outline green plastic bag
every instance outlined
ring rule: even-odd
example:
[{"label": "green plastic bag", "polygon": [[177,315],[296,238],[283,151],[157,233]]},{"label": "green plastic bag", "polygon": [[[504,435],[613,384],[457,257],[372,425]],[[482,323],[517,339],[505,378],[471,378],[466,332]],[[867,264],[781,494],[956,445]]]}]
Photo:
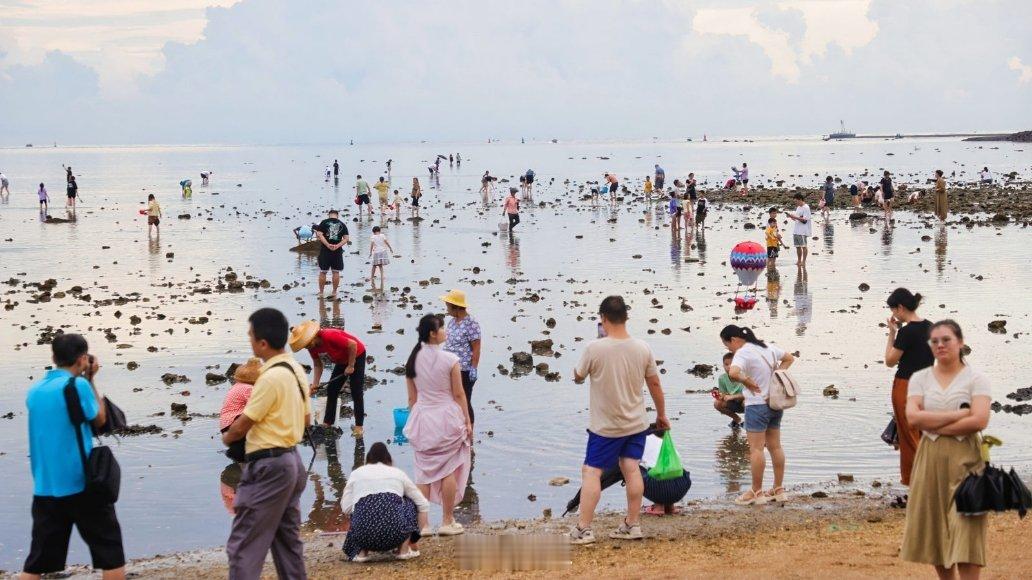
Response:
[{"label": "green plastic bag", "polygon": [[648,471],[648,475],[652,478],[659,481],[674,479],[682,476],[684,470],[680,459],[674,445],[670,430],[667,430],[664,435],[660,451],[655,465]]}]

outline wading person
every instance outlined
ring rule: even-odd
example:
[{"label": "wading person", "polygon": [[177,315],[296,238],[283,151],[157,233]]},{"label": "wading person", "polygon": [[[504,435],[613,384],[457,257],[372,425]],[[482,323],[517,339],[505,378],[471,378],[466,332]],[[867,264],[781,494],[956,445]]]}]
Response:
[{"label": "wading person", "polygon": [[612,203],[616,202],[617,193],[619,186],[619,180],[615,174],[605,173],[604,175],[605,183],[607,184],[610,201]]},{"label": "wading person", "polygon": [[887,344],[884,358],[886,366],[896,368],[891,394],[891,401],[899,442],[901,482],[905,485],[910,485],[912,467],[920,438],[919,431],[909,423],[906,413],[909,381],[914,373],[933,364],[934,360],[928,341],[931,323],[918,315],[917,310],[923,296],[915,294],[904,288],[897,288],[889,296],[886,302],[891,314],[887,322],[888,331]]},{"label": "wading person", "polygon": [[611,538],[632,540],[644,538],[639,521],[644,485],[639,466],[643,453],[649,425],[646,414],[642,385],[646,385],[656,408],[656,431],[665,431],[670,427],[665,410],[665,401],[653,353],[646,342],[629,336],[626,327],[629,309],[621,296],[609,296],[602,301],[599,312],[604,337],[589,343],[574,370],[574,383],[581,384],[590,377],[589,399],[590,417],[587,447],[582,472],[581,499],[578,524],[569,531],[569,541],[574,544],[589,544],[596,541],[591,526],[601,494],[601,476],[604,471],[619,466],[626,482],[627,514],[620,526],[609,534]]},{"label": "wading person", "polygon": [[468,306],[465,292],[458,290],[453,290],[440,298],[445,302],[447,314],[451,317],[447,324],[447,339],[443,349],[459,357],[462,385],[466,396],[467,408],[471,426],[475,425],[475,418],[471,400],[474,386],[478,377],[478,369],[481,352],[481,329],[479,323],[470,316],[467,310]]},{"label": "wading person", "polygon": [[962,330],[953,320],[943,320],[932,325],[929,342],[935,359],[934,365],[915,373],[910,379],[906,412],[910,425],[922,431],[922,438],[915,458],[900,557],[906,561],[933,565],[940,579],[977,579],[986,563],[986,534],[988,515],[962,516],[957,513],[953,492],[969,474],[980,471],[984,465],[980,452],[980,432],[988,426],[990,415],[991,387],[987,378],[964,361],[962,351],[964,344]]},{"label": "wading person", "polygon": [[947,185],[943,171],[940,169],[935,171],[936,178],[935,183],[935,198],[934,202],[935,214],[940,221],[946,221],[948,214],[948,208]]},{"label": "wading person", "polygon": [[10,195],[9,181],[6,175],[2,172],[0,172],[0,196],[5,195]]},{"label": "wading person", "polygon": [[881,194],[886,223],[890,223],[892,215],[892,202],[894,195],[894,189],[891,174],[888,170],[884,170],[883,177],[880,181]]},{"label": "wading person", "polygon": [[514,227],[520,223],[519,210],[519,201],[516,196],[517,190],[515,187],[510,187],[509,195],[505,200],[503,206],[503,214],[507,216],[509,225],[508,229],[510,234],[512,234]]},{"label": "wading person", "polygon": [[347,227],[339,218],[337,210],[330,210],[327,217],[315,229],[316,236],[321,245],[317,263],[320,271],[318,281],[319,296],[323,296],[325,291],[327,272],[332,271],[332,293],[328,297],[336,297],[340,280],[340,274],[343,269],[343,247],[349,243],[349,233]]},{"label": "wading person", "polygon": [[[417,329],[418,341],[407,361],[405,369],[410,413],[404,432],[414,451],[414,479],[422,494],[432,502],[442,506],[442,524],[436,533],[443,536],[464,534],[464,527],[454,520],[454,508],[463,498],[471,467],[472,428],[462,384],[459,357],[443,349],[447,333],[443,319],[435,315],[427,315],[421,318]],[[432,532],[426,528],[422,535],[428,535]]]},{"label": "wading person", "polygon": [[390,262],[389,258],[393,254],[393,250],[379,226],[374,226],[372,230],[373,234],[370,238],[370,258],[372,262],[371,274],[370,279],[371,285],[375,288],[375,279],[377,268],[380,272],[381,290],[383,290],[385,283],[385,276],[384,267]]},{"label": "wading person", "polygon": [[264,308],[256,311],[249,317],[249,336],[253,353],[264,362],[243,412],[223,435],[222,441],[227,445],[245,438],[245,464],[234,502],[235,514],[226,548],[231,579],[259,579],[267,553],[271,550],[277,576],[282,579],[305,579],[306,575],[300,528],[301,521],[300,498],[306,484],[306,472],[297,449],[310,419],[310,400],[303,387],[305,377],[303,368],[286,349],[290,325],[279,310]]},{"label": "wading person", "polygon": [[38,197],[40,208],[43,212],[48,211],[49,198],[48,193],[45,187],[44,183],[40,182],[38,192]]},{"label": "wading person", "polygon": [[67,184],[67,203],[66,205],[74,209],[76,205],[77,193],[78,188],[76,178],[69,173]]},{"label": "wading person", "polygon": [[352,562],[362,563],[369,560],[369,552],[393,552],[398,560],[407,560],[420,556],[415,544],[420,538],[419,531],[428,526],[429,503],[417,487],[403,471],[393,466],[392,458],[386,445],[377,441],[370,448],[364,465],[355,469],[349,476],[340,501],[344,513],[350,517],[350,527],[342,547],[345,554]]},{"label": "wading person", "polygon": [[665,171],[659,164],[655,164],[654,170],[655,180],[654,178],[655,189],[660,192],[662,192],[664,187],[665,179]]},{"label": "wading person", "polygon": [[359,218],[361,218],[362,210],[363,205],[367,206],[369,219],[372,217],[372,213],[370,195],[370,187],[367,181],[363,179],[361,175],[357,175],[355,187],[356,193],[356,203],[359,207]]},{"label": "wading person", "polygon": [[[783,501],[787,499],[783,485],[785,466],[785,455],[781,443],[781,422],[784,411],[771,409],[767,401],[771,378],[775,369],[787,369],[796,360],[792,355],[775,346],[769,346],[757,338],[751,329],[728,324],[720,331],[720,338],[726,348],[734,354],[728,374],[731,380],[739,382],[744,386],[745,425],[750,454],[751,488],[734,500],[737,505],[763,504],[772,501]],[[773,487],[765,492],[762,487],[766,463],[764,448],[770,454],[773,471]]]},{"label": "wading person", "polygon": [[[23,568],[22,580],[39,579],[40,574],[64,571],[72,526],[76,528],[89,549],[93,567],[102,570],[104,580],[125,578],[122,534],[113,503],[101,499],[86,490],[85,467],[82,454],[91,454],[94,429],[104,426],[107,420],[106,408],[93,380],[100,367],[95,358],[89,354],[87,341],[79,334],[62,334],[55,337],[51,346],[54,368],[29,389],[26,398],[29,428],[29,452],[33,483],[31,547]],[[76,415],[84,422],[73,426],[65,393],[66,388],[74,389],[79,403]]]},{"label": "wading person", "polygon": [[812,216],[810,207],[805,203],[805,197],[801,192],[794,195],[797,208],[795,212],[785,212],[786,217],[792,219],[795,223],[793,227],[793,244],[796,248],[797,260],[797,265],[805,267],[808,254],[808,239],[812,232]]},{"label": "wading person", "polygon": [[418,178],[414,177],[410,194],[411,202],[412,217],[418,218],[420,209],[420,199],[422,196],[422,190]]},{"label": "wading person", "polygon": [[160,205],[153,194],[148,194],[148,206],[146,211],[148,223],[148,234],[151,235],[152,227],[160,235],[160,220],[162,216],[162,211]]},{"label": "wading person", "polygon": [[326,386],[326,407],[323,420],[323,426],[328,428],[335,425],[338,407],[338,398],[345,382],[348,383],[353,404],[353,412],[355,424],[352,428],[352,434],[356,437],[363,437],[364,415],[364,386],[366,359],[366,348],[363,342],[353,335],[341,329],[321,328],[315,320],[309,320],[297,325],[290,333],[290,346],[292,351],[296,353],[303,349],[307,349],[312,359],[312,380],[309,390],[309,394],[314,394],[320,385],[324,366],[320,355],[325,354],[334,365],[329,381]]},{"label": "wading person", "polygon": [[389,193],[390,185],[383,176],[380,176],[377,182],[372,186],[377,192],[379,205],[379,209],[381,216],[381,220],[386,219],[387,211],[387,207],[389,204]]}]

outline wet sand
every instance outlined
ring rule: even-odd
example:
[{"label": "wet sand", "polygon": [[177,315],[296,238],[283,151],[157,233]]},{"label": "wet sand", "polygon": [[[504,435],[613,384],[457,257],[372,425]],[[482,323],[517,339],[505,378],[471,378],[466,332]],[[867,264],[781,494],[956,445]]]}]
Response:
[{"label": "wet sand", "polygon": [[[931,577],[931,567],[902,562],[897,555],[903,532],[904,510],[890,508],[886,499],[857,490],[830,493],[827,498],[815,498],[805,493],[782,506],[738,507],[722,502],[689,502],[683,514],[663,517],[641,516],[646,538],[639,542],[611,540],[605,535],[619,524],[621,514],[599,515],[593,526],[599,539],[593,546],[571,546],[572,564],[560,570],[489,573],[459,569],[455,538],[428,538],[420,542],[421,557],[408,562],[383,561],[359,564],[344,561],[340,548],[344,536],[325,537],[309,536],[306,541],[306,559],[309,578],[337,578],[354,575],[413,579],[482,577],[575,578],[607,576],[626,578],[708,578],[734,576],[740,578],[880,578]],[[1032,553],[1026,540],[1032,524],[1018,519],[1014,512],[991,516],[988,546],[990,560],[982,578],[1020,578],[1032,568]],[[225,553],[220,549],[154,557],[129,563],[128,570],[144,577],[169,580],[185,577],[211,579],[226,577]],[[574,516],[550,520],[510,520],[468,528],[467,534],[561,534],[575,522]],[[262,577],[276,577],[270,561]]]}]

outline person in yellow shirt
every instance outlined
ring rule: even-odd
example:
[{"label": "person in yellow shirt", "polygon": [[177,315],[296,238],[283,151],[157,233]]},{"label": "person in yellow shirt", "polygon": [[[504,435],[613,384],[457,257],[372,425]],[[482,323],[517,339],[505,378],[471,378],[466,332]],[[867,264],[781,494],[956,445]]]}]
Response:
[{"label": "person in yellow shirt", "polygon": [[650,176],[646,176],[643,188],[646,202],[651,201],[651,196],[654,190],[653,184]]},{"label": "person in yellow shirt", "polygon": [[148,222],[148,232],[149,236],[153,227],[160,235],[160,219],[162,216],[161,206],[156,201],[154,194],[149,194],[148,199],[148,206],[147,210]]},{"label": "person in yellow shirt", "polygon": [[234,503],[235,513],[231,531],[226,547],[230,578],[259,578],[270,547],[277,572],[282,578],[306,578],[302,541],[300,537],[300,499],[308,477],[297,449],[310,421],[311,403],[305,387],[306,376],[303,368],[286,349],[290,329],[286,318],[279,310],[263,308],[251,314],[249,336],[253,353],[264,361],[250,398],[242,413],[222,436],[226,446],[245,437],[245,465]]},{"label": "person in yellow shirt", "polygon": [[381,215],[384,216],[386,212],[387,207],[389,204],[388,194],[390,185],[382,175],[376,184],[372,187],[377,191]]},{"label": "person in yellow shirt", "polygon": [[774,264],[779,254],[779,247],[783,244],[781,235],[778,229],[776,219],[772,217],[768,219],[768,225],[765,231],[765,235],[768,263],[769,266]]}]

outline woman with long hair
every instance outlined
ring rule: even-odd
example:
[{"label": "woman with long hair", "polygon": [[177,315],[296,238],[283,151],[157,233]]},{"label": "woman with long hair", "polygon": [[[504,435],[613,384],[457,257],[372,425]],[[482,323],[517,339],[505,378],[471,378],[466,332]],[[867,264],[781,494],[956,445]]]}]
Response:
[{"label": "woman with long hair", "polygon": [[916,312],[922,300],[921,293],[914,294],[904,288],[897,288],[889,296],[886,302],[892,315],[887,320],[888,334],[884,360],[887,367],[896,367],[891,394],[891,403],[896,423],[900,456],[900,472],[903,485],[909,486],[913,462],[921,435],[907,420],[906,413],[908,386],[911,377],[914,373],[931,365],[934,360],[928,342],[932,322],[922,319]]},{"label": "woman with long hair", "polygon": [[412,216],[418,218],[420,209],[420,199],[422,195],[421,186],[417,177],[413,177],[412,189],[410,194],[411,202]]},{"label": "woman with long hair", "polygon": [[[404,432],[414,451],[414,479],[420,490],[430,501],[442,506],[442,523],[437,533],[442,536],[463,534],[464,527],[454,520],[453,510],[463,497],[471,466],[472,429],[462,382],[459,357],[441,348],[448,337],[443,318],[432,314],[421,317],[418,328],[418,342],[410,354],[405,369],[410,413]],[[430,535],[428,527],[423,535]]]},{"label": "woman with long hair", "polygon": [[[744,384],[745,425],[750,452],[751,488],[734,500],[737,505],[763,504],[772,501],[785,501],[787,497],[783,485],[785,466],[785,455],[781,445],[780,430],[783,411],[772,409],[768,403],[768,392],[774,370],[786,369],[792,365],[795,359],[793,355],[775,346],[769,346],[757,338],[751,329],[728,324],[721,330],[720,337],[725,347],[734,354],[728,374],[731,379]],[[766,463],[764,448],[769,452],[773,468],[773,487],[765,492],[762,487]]]},{"label": "woman with long hair", "polygon": [[935,361],[933,365],[913,374],[909,382],[906,412],[910,425],[922,431],[922,438],[914,461],[901,555],[902,560],[933,565],[940,579],[977,579],[986,563],[986,538],[987,516],[959,516],[953,500],[955,490],[969,474],[979,472],[984,466],[980,451],[980,432],[988,426],[991,401],[991,387],[987,378],[965,362],[963,332],[953,320],[942,320],[932,325],[929,340]]},{"label": "woman with long hair", "polygon": [[347,481],[341,500],[344,513],[350,515],[350,527],[343,545],[343,551],[350,560],[356,562],[368,561],[370,552],[394,552],[397,559],[405,560],[420,556],[416,544],[420,538],[419,531],[427,525],[429,504],[422,493],[404,472],[394,467],[391,455],[383,442],[376,442],[370,448],[364,465],[353,470]]}]

